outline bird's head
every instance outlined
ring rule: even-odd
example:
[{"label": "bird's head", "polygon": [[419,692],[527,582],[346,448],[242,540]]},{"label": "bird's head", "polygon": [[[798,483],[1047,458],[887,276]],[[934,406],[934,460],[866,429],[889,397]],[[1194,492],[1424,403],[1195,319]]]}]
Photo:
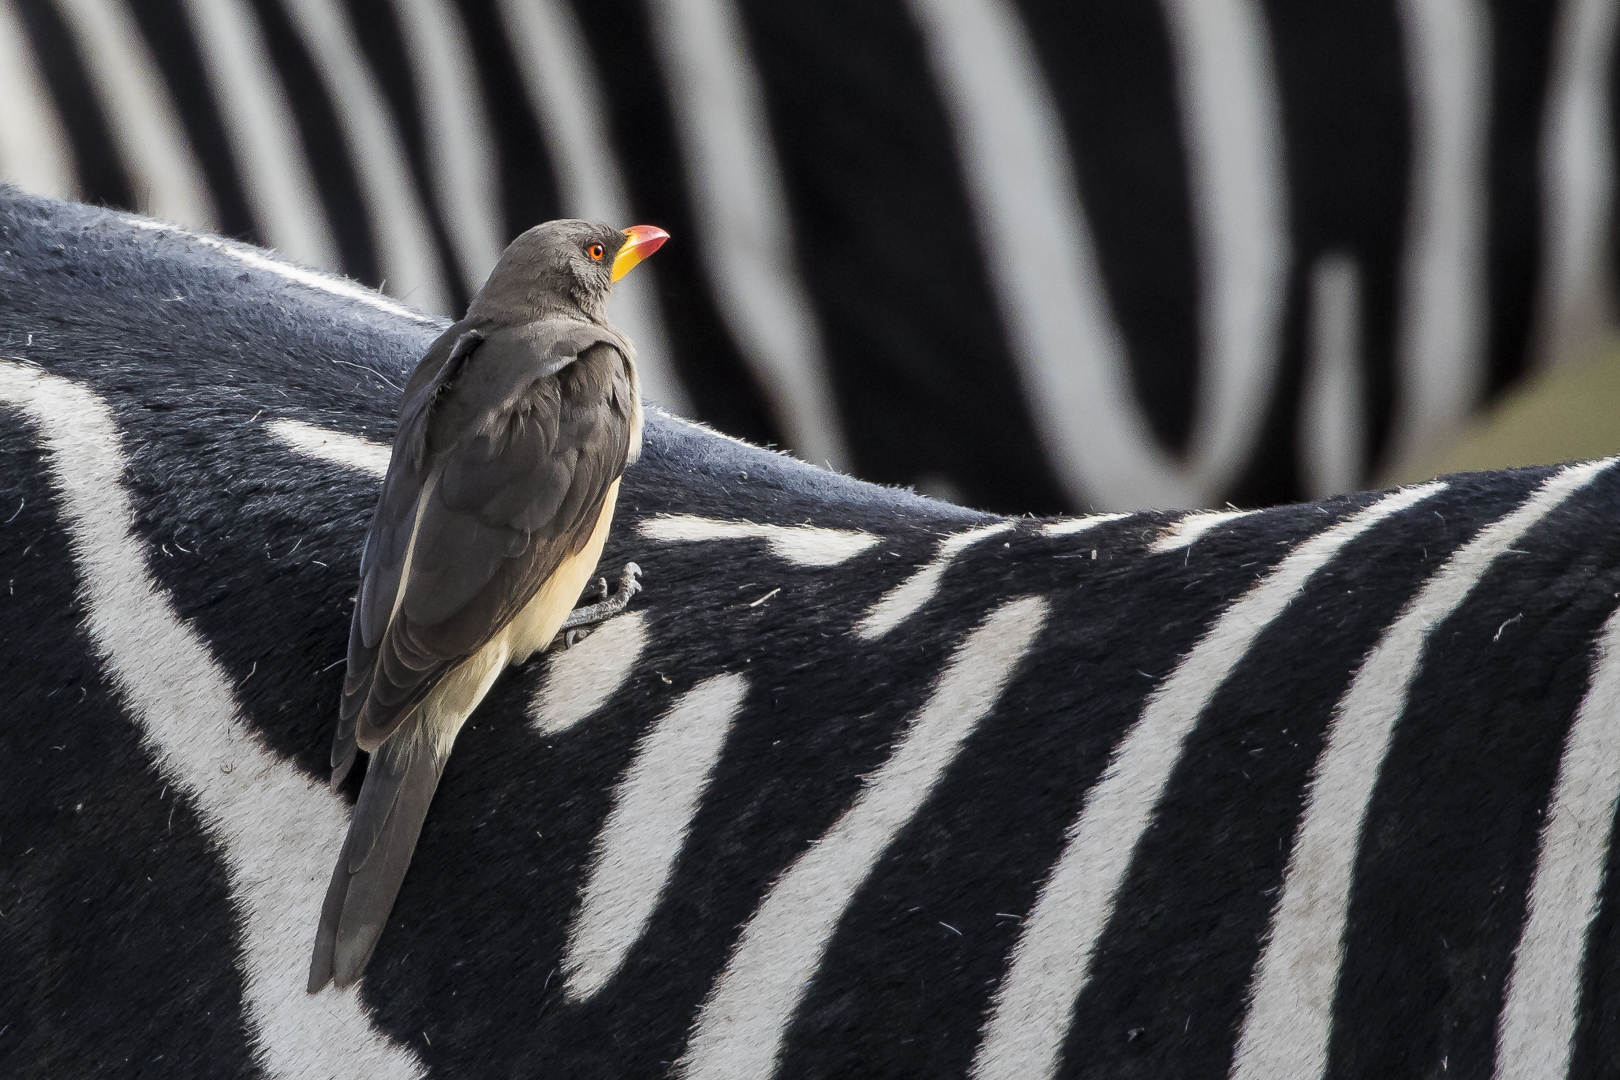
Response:
[{"label": "bird's head", "polygon": [[529,229],[512,241],[468,309],[469,316],[482,315],[499,321],[528,322],[553,314],[582,315],[594,321],[606,322],[606,304],[615,282],[669,239],[667,233],[653,226],[639,225],[620,230],[601,223],[567,219],[550,221]]}]

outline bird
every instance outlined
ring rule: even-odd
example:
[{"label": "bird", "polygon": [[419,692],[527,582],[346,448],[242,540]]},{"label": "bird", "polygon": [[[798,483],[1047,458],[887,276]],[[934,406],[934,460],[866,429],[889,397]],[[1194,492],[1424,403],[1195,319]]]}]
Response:
[{"label": "bird", "polygon": [[614,283],[663,244],[669,234],[645,224],[623,229],[575,219],[535,225],[511,242],[461,318],[435,340],[404,387],[388,468],[362,550],[332,762],[332,789],[341,786],[362,750],[370,757],[344,844],[322,906],[308,979],[308,992],[355,983],[372,957],[407,871],[455,737],[503,669],[550,645],[561,630],[619,611],[639,587],[636,564],[627,564],[615,596],[573,612],[602,554],[625,469],[640,455],[643,416],[632,344],[610,323],[606,308]]}]

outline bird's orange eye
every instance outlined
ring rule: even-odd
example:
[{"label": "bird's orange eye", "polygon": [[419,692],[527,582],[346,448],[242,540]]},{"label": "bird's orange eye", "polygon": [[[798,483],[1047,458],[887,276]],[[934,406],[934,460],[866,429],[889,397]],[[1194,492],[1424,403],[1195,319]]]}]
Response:
[{"label": "bird's orange eye", "polygon": [[602,244],[598,243],[594,243],[587,248],[587,252],[593,260],[600,260],[604,258],[605,250]]}]

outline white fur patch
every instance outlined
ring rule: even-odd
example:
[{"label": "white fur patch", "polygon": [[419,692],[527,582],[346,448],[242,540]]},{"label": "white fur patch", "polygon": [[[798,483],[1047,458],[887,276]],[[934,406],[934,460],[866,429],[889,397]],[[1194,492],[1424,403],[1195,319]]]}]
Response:
[{"label": "white fur patch", "polygon": [[1209,531],[1232,520],[1245,516],[1253,511],[1211,511],[1186,515],[1166,528],[1148,549],[1153,553],[1162,553],[1181,549],[1189,546]]},{"label": "white fur patch", "polygon": [[726,521],[690,515],[667,515],[651,518],[641,523],[638,530],[644,538],[662,542],[700,542],[757,538],[766,540],[773,555],[799,566],[822,567],[837,565],[878,543],[878,537],[861,531],[832,529],[810,526],[783,526],[742,521]]},{"label": "white fur patch", "polygon": [[560,734],[598,710],[625,682],[645,647],[648,637],[645,611],[636,611],[619,615],[603,623],[589,637],[570,648],[553,654],[549,659],[544,677],[529,706],[531,720],[537,730],[546,735]]},{"label": "white fur patch", "polygon": [[224,864],[240,931],[244,1006],[255,1060],[268,1076],[296,1080],[314,1076],[412,1078],[425,1075],[413,1053],[373,1028],[354,990],[308,995],[304,984],[325,886],[348,825],[343,801],[268,749],[244,719],[229,680],[198,633],[182,622],[147,570],[145,546],[132,532],[134,512],[123,484],[124,458],[114,417],[104,402],[86,388],[29,366],[0,360],[0,399],[18,406],[37,424],[81,580],[86,632],[163,777],[190,801]]},{"label": "white fur patch", "polygon": [[977,725],[989,715],[1045,623],[1049,604],[1040,597],[1006,601],[962,642],[939,677],[922,709],[911,719],[889,759],[868,777],[855,801],[836,823],[792,864],[773,885],[742,932],[726,966],[702,1008],[675,1073],[687,1080],[755,1080],[773,1075],[784,1034],[846,908],[884,852],[921,807]]},{"label": "white fur patch", "polygon": [[949,535],[940,543],[935,559],[889,591],[874,604],[856,625],[856,633],[868,640],[874,640],[885,635],[925,606],[935,596],[947,567],[966,549],[984,539],[1007,532],[1015,526],[1011,521],[1005,521]]},{"label": "white fur patch", "polygon": [[389,445],[291,419],[279,419],[270,422],[266,427],[274,437],[298,452],[335,464],[360,471],[380,479],[386,474],[391,452]]},{"label": "white fur patch", "polygon": [[1530,1080],[1567,1076],[1577,1022],[1588,929],[1599,910],[1613,824],[1620,793],[1620,647],[1620,613],[1610,615],[1600,637],[1588,690],[1567,737],[1549,812],[1541,831],[1540,852],[1529,896],[1526,922],[1516,951],[1499,1023],[1495,1075],[1498,1080]]},{"label": "white fur patch", "polygon": [[1049,537],[1060,537],[1074,535],[1088,531],[1103,524],[1130,516],[1124,513],[1109,513],[1059,520],[1044,525],[1041,530],[1043,535]]},{"label": "white fur patch", "polygon": [[681,696],[641,739],[633,761],[615,788],[613,808],[597,841],[577,914],[570,927],[565,965],[567,996],[576,1002],[590,998],[611,980],[644,930],[667,883],[728,734],[746,698],[747,680],[740,674],[726,674],[708,678]]}]

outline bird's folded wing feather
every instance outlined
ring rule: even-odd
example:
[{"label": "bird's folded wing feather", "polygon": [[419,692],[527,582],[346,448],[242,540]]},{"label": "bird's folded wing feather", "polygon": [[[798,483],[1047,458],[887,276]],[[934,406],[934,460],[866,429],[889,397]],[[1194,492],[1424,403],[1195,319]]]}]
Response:
[{"label": "bird's folded wing feather", "polygon": [[444,676],[500,632],[568,556],[580,550],[595,527],[608,489],[625,468],[634,410],[627,344],[612,331],[586,323],[560,320],[489,332],[467,345],[468,327],[454,325],[425,357],[407,390],[391,462],[366,544],[353,621],[334,765],[345,773],[356,748],[370,749],[388,737]]}]

